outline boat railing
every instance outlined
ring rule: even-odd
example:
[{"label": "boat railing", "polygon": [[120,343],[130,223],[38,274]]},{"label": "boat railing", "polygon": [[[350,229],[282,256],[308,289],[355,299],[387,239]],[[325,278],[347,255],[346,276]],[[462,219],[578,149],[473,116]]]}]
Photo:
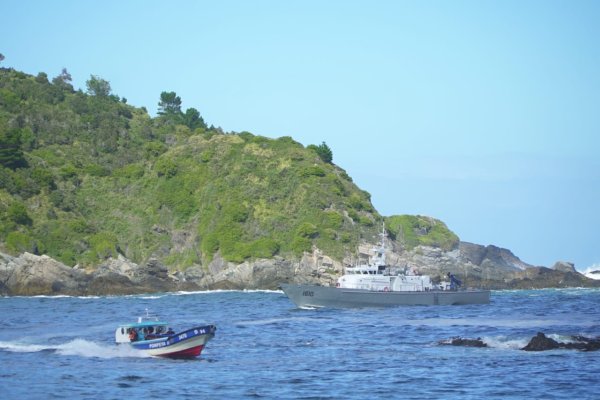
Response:
[{"label": "boat railing", "polygon": [[158,316],[152,315],[149,314],[149,310],[147,308],[145,309],[146,315],[138,317],[138,323],[149,322],[147,321],[155,322],[159,322],[159,320]]}]

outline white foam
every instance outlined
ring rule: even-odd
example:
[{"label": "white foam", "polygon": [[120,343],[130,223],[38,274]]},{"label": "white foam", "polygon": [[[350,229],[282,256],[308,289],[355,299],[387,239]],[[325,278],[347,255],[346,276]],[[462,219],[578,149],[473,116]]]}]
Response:
[{"label": "white foam", "polygon": [[52,349],[52,347],[50,346],[30,344],[23,344],[15,342],[0,342],[0,349],[2,350],[14,352],[24,353],[37,352]]},{"label": "white foam", "polygon": [[250,321],[240,321],[235,324],[241,326],[267,325],[293,321],[296,322],[311,322],[315,320],[313,318],[305,317],[292,317],[288,318],[274,318],[258,320]]},{"label": "white foam", "polygon": [[275,293],[279,294],[284,293],[280,290],[256,289],[245,289],[241,290],[227,289],[219,289],[215,290],[211,290],[189,291],[181,291],[169,293],[165,295],[185,295],[206,294],[231,293]]},{"label": "white foam", "polygon": [[490,347],[493,348],[511,350],[518,350],[526,346],[529,342],[531,338],[508,338],[504,336],[500,336],[496,337],[482,337],[482,341]]},{"label": "white foam", "polygon": [[137,350],[130,346],[124,345],[122,346],[101,344],[83,339],[76,339],[62,344],[54,345],[30,344],[15,342],[0,342],[0,350],[22,353],[28,353],[44,351],[53,351],[60,355],[71,355],[93,358],[144,357],[151,357],[147,354]]},{"label": "white foam", "polygon": [[591,279],[598,280],[600,280],[600,264],[593,264],[592,266],[588,267],[585,271],[581,272],[582,274]]},{"label": "white foam", "polygon": [[74,339],[76,340],[57,346],[57,353],[63,355],[75,355],[85,357],[109,358],[130,357],[150,357],[149,355],[134,348],[128,345],[108,345],[100,344],[82,339]]}]

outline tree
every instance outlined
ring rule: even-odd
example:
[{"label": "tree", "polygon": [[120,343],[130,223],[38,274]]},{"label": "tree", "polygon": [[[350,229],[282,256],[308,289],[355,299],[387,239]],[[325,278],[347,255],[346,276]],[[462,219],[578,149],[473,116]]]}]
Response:
[{"label": "tree", "polygon": [[73,91],[73,87],[71,83],[72,82],[72,78],[70,74],[65,67],[64,69],[63,67],[61,74],[60,74],[54,78],[53,77],[52,83],[58,87],[62,89],[67,89],[65,90]]},{"label": "tree", "polygon": [[17,224],[22,225],[32,225],[33,222],[30,216],[28,215],[26,207],[20,202],[15,202],[8,207],[7,214],[8,219]]},{"label": "tree", "polygon": [[177,96],[175,92],[162,92],[160,96],[160,101],[158,104],[159,108],[158,113],[160,115],[181,115],[181,97]]},{"label": "tree", "polygon": [[0,62],[2,62],[5,58],[5,57],[1,52],[0,54]]},{"label": "tree", "polygon": [[200,115],[199,111],[194,108],[188,108],[183,116],[183,120],[185,125],[189,127],[192,130],[201,127],[206,129],[206,125],[203,119]]},{"label": "tree", "polygon": [[331,165],[333,157],[332,152],[332,151],[329,147],[325,142],[322,142],[322,144],[318,146],[314,145],[310,145],[306,148],[314,150],[321,159],[323,162],[330,163]]},{"label": "tree", "polygon": [[27,167],[27,162],[21,148],[22,143],[20,130],[16,129],[3,129],[0,125],[0,165],[13,170],[22,167]]},{"label": "tree", "polygon": [[89,80],[86,81],[87,93],[94,96],[101,97],[109,97],[111,90],[110,83],[107,81],[95,75],[91,75]]},{"label": "tree", "polygon": [[47,74],[43,72],[39,72],[35,79],[36,81],[37,82],[41,84],[47,84],[49,83]]}]

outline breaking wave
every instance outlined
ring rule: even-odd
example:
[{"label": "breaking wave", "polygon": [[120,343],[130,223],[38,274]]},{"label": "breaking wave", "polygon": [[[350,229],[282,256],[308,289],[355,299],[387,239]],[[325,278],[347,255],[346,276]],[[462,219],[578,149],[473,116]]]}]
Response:
[{"label": "breaking wave", "polygon": [[585,271],[581,272],[582,274],[591,279],[598,280],[600,280],[600,264],[594,264],[586,269]]}]

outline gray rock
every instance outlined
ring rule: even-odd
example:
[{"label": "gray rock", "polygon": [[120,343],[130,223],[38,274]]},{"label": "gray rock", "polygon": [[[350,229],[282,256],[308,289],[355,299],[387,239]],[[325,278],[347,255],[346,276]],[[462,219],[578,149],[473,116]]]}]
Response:
[{"label": "gray rock", "polygon": [[[311,252],[307,252],[298,260],[291,260],[278,257],[248,261],[238,264],[226,261],[217,253],[209,265],[194,265],[183,271],[170,271],[162,261],[160,252],[143,264],[137,264],[121,256],[105,260],[95,268],[87,271],[77,267],[71,268],[46,256],[38,256],[27,253],[14,257],[0,253],[0,295],[35,295],[40,294],[101,295],[183,290],[231,289],[277,289],[280,283],[308,283],[328,286],[335,285],[338,277],[343,273],[344,265],[355,265],[358,257],[348,256],[341,262],[334,260],[316,248]],[[462,280],[465,287],[481,287],[489,289],[600,286],[600,282],[589,279],[575,271],[573,263],[557,262],[553,268],[535,267],[523,262],[506,249],[461,242],[458,247],[448,251],[435,247],[421,246],[406,251],[400,243],[391,243],[391,248],[386,254],[389,265],[400,269],[411,269],[418,273],[431,275],[434,281],[444,281],[448,272],[452,272]],[[180,233],[173,242],[184,249],[193,240],[193,236]],[[359,255],[364,258],[376,244],[364,242],[359,248]]]},{"label": "gray rock", "polygon": [[1,289],[8,295],[53,295],[62,294],[75,295],[83,293],[89,281],[88,276],[82,271],[71,268],[45,255],[39,256],[28,253],[24,253],[18,257],[2,256],[3,262],[0,268],[0,278],[2,281]]},{"label": "gray rock", "polygon": [[577,272],[575,268],[574,263],[563,261],[558,261],[553,265],[552,269],[559,271],[576,273]]}]

